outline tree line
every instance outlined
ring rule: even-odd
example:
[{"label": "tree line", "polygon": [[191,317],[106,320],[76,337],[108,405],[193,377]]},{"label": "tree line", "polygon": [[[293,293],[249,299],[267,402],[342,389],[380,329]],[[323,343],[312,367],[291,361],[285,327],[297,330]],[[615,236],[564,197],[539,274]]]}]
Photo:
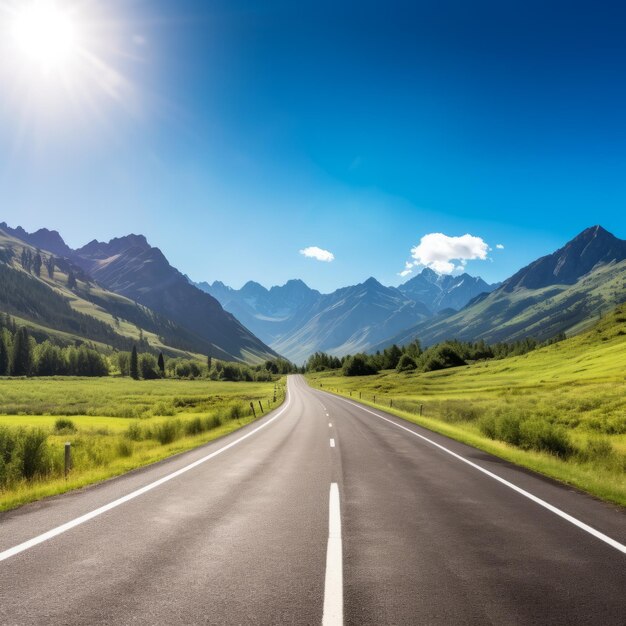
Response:
[{"label": "tree line", "polygon": [[17,327],[12,319],[8,315],[3,315],[0,321],[0,376],[105,376],[109,374],[109,367],[107,359],[95,349],[84,344],[77,346],[73,345],[62,347],[46,339],[40,343],[29,333],[26,327]]},{"label": "tree line", "polygon": [[202,378],[212,380],[235,381],[272,381],[278,376],[296,372],[297,368],[287,360],[280,358],[269,360],[255,366],[218,360],[208,355],[205,363],[193,359],[181,357],[168,358],[161,352],[156,356],[149,352],[139,353],[135,345],[131,352],[115,352],[114,359],[120,374],[134,379],[152,380],[162,378],[195,379]]},{"label": "tree line", "polygon": [[[86,344],[62,346],[47,338],[40,342],[23,326],[18,326],[8,314],[0,314],[0,376],[105,376],[117,374],[135,379],[152,380],[162,378],[205,379],[232,381],[270,381],[281,375],[296,372],[297,368],[287,360],[278,357],[255,366],[218,360],[208,356],[205,363],[189,358],[168,358],[161,352],[157,354],[147,351],[140,353],[136,343],[131,351],[115,351],[107,355],[100,352],[94,347]],[[148,344],[139,341],[140,348]]]},{"label": "tree line", "polygon": [[341,369],[345,376],[361,376],[375,374],[382,370],[395,370],[399,372],[421,371],[425,372],[461,366],[474,361],[505,358],[511,356],[523,355],[536,349],[565,339],[565,334],[561,333],[545,342],[539,342],[531,337],[512,342],[500,342],[493,344],[488,344],[483,340],[475,342],[467,342],[455,340],[448,340],[424,349],[418,339],[400,348],[395,344],[384,350],[371,354],[361,353],[340,358],[318,351],[308,359],[304,369],[310,372]]}]

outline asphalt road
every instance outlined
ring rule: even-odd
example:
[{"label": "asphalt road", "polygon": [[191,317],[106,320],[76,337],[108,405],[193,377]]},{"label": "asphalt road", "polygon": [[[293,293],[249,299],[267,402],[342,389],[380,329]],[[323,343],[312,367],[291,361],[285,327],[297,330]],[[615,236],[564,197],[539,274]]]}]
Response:
[{"label": "asphalt road", "polygon": [[288,402],[279,410],[219,441],[118,479],[0,515],[0,624],[321,624],[377,624],[569,624],[626,625],[626,515],[622,511],[484,453],[378,411],[309,388],[302,377],[290,377]]}]

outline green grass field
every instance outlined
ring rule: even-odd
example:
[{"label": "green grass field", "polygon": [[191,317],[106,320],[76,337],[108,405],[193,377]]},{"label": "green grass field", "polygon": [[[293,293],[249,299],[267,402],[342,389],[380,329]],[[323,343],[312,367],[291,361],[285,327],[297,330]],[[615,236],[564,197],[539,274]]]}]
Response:
[{"label": "green grass field", "polygon": [[312,385],[355,398],[375,406],[379,406],[404,418],[575,486],[604,499],[626,506],[626,305],[622,305],[586,333],[522,356],[496,361],[479,362],[463,367],[427,373],[400,374],[390,371],[367,377],[343,377],[337,372],[325,372],[307,375]]},{"label": "green grass field", "polygon": [[[219,382],[207,380],[176,380],[134,381],[129,378],[56,378],[0,379],[0,510],[97,482],[197,446],[233,431],[254,420],[249,406],[252,401],[258,418],[261,401],[264,413],[278,406],[284,398],[284,380],[276,384],[276,403],[274,399],[275,382]],[[24,456],[14,452],[27,446],[25,433],[34,433],[40,430],[43,450],[37,459],[37,469],[31,478],[23,477]],[[72,444],[73,468],[68,478],[64,477],[63,455],[65,441]],[[56,428],[58,419],[70,419],[70,427]],[[10,449],[14,450],[13,460],[8,459]]]}]

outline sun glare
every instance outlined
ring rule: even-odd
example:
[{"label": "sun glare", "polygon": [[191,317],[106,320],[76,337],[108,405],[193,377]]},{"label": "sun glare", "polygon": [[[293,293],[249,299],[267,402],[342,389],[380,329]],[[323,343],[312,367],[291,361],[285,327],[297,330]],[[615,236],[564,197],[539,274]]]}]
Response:
[{"label": "sun glare", "polygon": [[33,0],[22,6],[15,16],[13,27],[13,37],[16,48],[22,58],[46,73],[61,72],[68,70],[79,50],[78,41],[79,37],[78,26],[73,19],[70,12],[54,0]]}]

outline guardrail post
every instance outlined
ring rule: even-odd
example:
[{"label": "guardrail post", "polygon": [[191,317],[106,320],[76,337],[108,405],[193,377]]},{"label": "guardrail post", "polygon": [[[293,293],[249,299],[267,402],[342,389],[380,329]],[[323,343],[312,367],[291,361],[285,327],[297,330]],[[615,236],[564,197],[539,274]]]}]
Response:
[{"label": "guardrail post", "polygon": [[64,460],[65,460],[64,464],[65,468],[65,478],[67,478],[69,473],[72,468],[71,451],[71,443],[66,441],[65,446],[65,455]]}]

